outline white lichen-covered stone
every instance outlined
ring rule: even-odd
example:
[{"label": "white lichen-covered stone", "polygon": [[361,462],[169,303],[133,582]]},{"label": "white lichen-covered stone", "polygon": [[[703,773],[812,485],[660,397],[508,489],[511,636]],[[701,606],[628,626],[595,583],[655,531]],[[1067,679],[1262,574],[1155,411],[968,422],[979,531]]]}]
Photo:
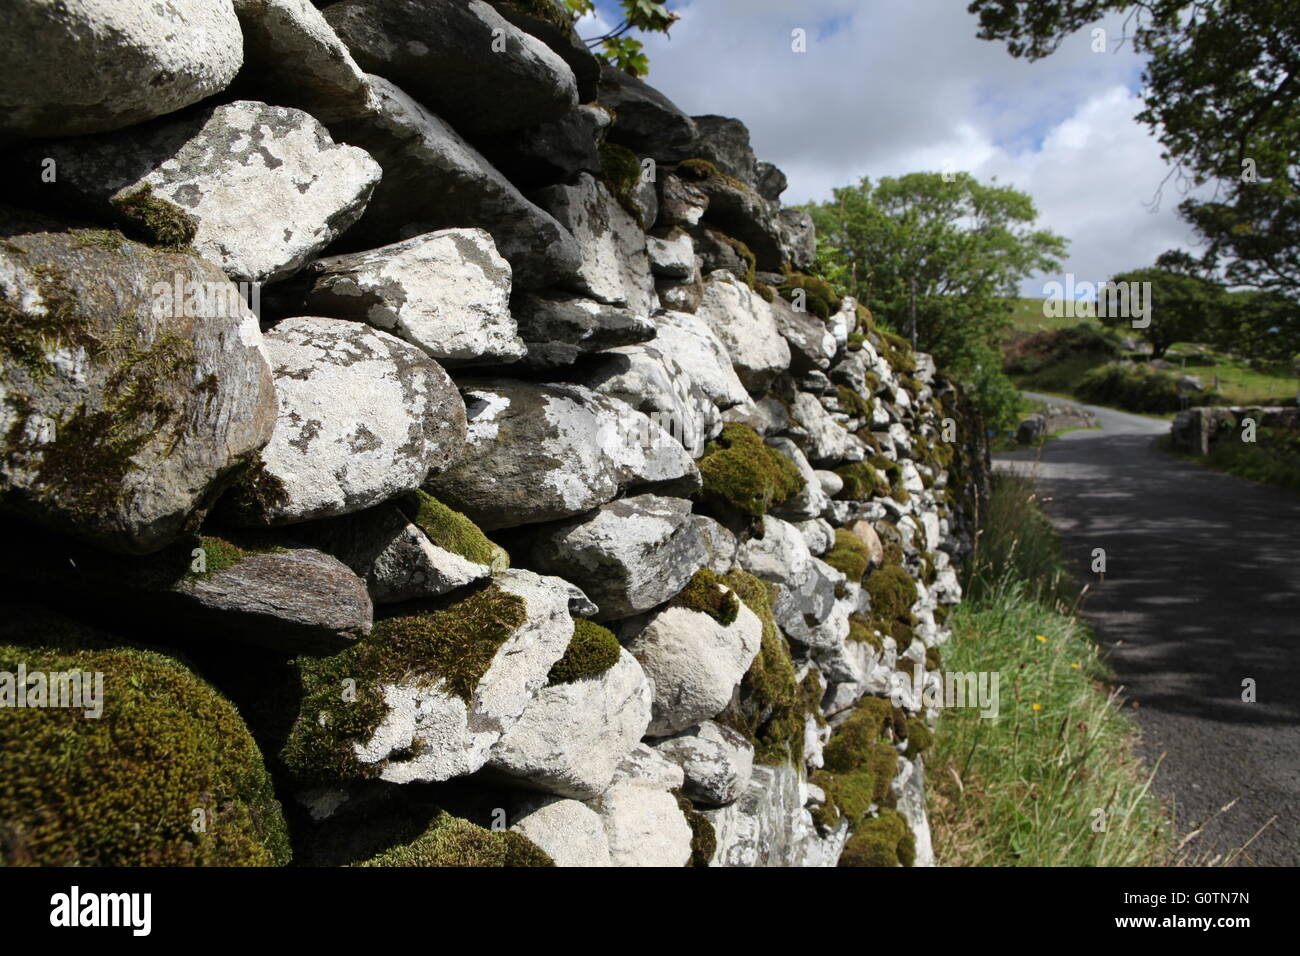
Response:
[{"label": "white lichen-covered stone", "polygon": [[650,721],[652,689],[639,663],[624,650],[615,664],[604,672],[567,683],[553,684],[540,690],[519,719],[493,747],[488,765],[519,779],[529,787],[583,800],[600,795],[610,784],[618,764],[639,741]]},{"label": "white lichen-covered stone", "polygon": [[[564,653],[575,629],[568,611],[568,590],[552,579],[523,570],[509,570],[497,576],[494,584],[525,601],[527,620],[501,644],[468,701],[445,690],[442,682],[399,682],[383,686],[386,714],[372,735],[353,746],[359,762],[379,765],[379,779],[394,783],[441,781],[473,773],[485,765],[492,747],[521,716],[532,699],[546,684],[549,670]],[[405,759],[391,759],[401,753]]]},{"label": "white lichen-covered stone", "polygon": [[711,330],[723,345],[739,378],[747,389],[755,394],[761,394],[777,376],[790,366],[791,356],[789,345],[781,335],[769,305],[739,279],[726,272],[715,272],[709,276],[704,287],[704,298],[696,314]]},{"label": "white lichen-covered stone", "polygon": [[549,855],[558,867],[608,867],[612,865],[608,843],[602,818],[588,806],[576,800],[561,798],[544,798],[525,804],[509,829],[522,834]]},{"label": "white lichen-covered stone", "polygon": [[124,128],[184,108],[226,88],[240,70],[244,57],[240,25],[230,0],[172,0],[165,4],[96,0],[56,3],[45,0],[12,0],[4,5],[4,29],[0,31],[0,144],[18,139],[89,134]]},{"label": "white lichen-covered stone", "polygon": [[468,416],[468,440],[462,461],[432,481],[429,490],[442,501],[463,512],[485,530],[567,518],[600,506],[624,490],[645,485],[687,495],[700,486],[699,470],[682,445],[650,419],[623,402],[576,385],[538,384],[509,380],[461,380]]},{"label": "white lichen-covered stone", "polygon": [[620,762],[615,771],[613,784],[627,784],[659,790],[673,790],[681,788],[685,781],[684,771],[678,764],[670,760],[645,743],[641,743],[634,747]]},{"label": "white lichen-covered stone", "polygon": [[592,806],[603,822],[608,843],[612,865],[623,867],[683,867],[691,858],[692,830],[672,793],[629,783],[617,783],[593,802]]},{"label": "white lichen-covered stone", "polygon": [[533,199],[573,235],[581,251],[581,261],[574,289],[602,303],[627,307],[634,315],[645,317],[651,315],[654,298],[654,288],[644,230],[617,201],[605,185],[587,173],[582,173],[575,184],[549,186],[533,195]]},{"label": "white lichen-covered stone", "polygon": [[788,438],[777,437],[767,439],[767,444],[780,452],[796,466],[804,480],[803,487],[793,496],[773,506],[772,511],[779,516],[795,521],[818,518],[829,505],[829,499],[824,491],[816,473],[797,444]]},{"label": "white lichen-covered stone", "polygon": [[291,276],[359,219],[382,173],[378,164],[363,150],[335,142],[319,121],[301,110],[244,100],[208,108],[163,124],[131,129],[97,138],[93,148],[69,141],[41,147],[41,155],[55,159],[60,176],[49,188],[99,215],[115,215],[113,203],[148,187],[154,199],[168,201],[193,218],[198,227],[191,245],[234,280],[267,283]]},{"label": "white lichen-covered stone", "polygon": [[576,582],[599,607],[597,620],[621,619],[656,607],[682,590],[692,577],[708,560],[704,545],[693,523],[688,500],[647,494],[618,499],[602,506],[592,514],[564,523],[540,536],[532,545],[533,566]]},{"label": "white lichen-covered stone", "polygon": [[689,313],[669,311],[654,316],[658,331],[654,343],[655,348],[675,361],[709,397],[720,410],[750,402],[749,396],[735,370],[724,346],[706,323],[700,318]]},{"label": "white lichen-covered stone", "polygon": [[732,695],[760,649],[762,636],[762,623],[742,601],[735,620],[725,626],[706,613],[679,606],[670,606],[651,614],[639,632],[625,641],[625,646],[640,662],[654,684],[654,712],[649,734],[661,736],[683,730],[720,713],[731,702]]},{"label": "white lichen-covered stone", "polygon": [[814,394],[799,391],[791,404],[791,417],[800,426],[791,432],[794,439],[803,449],[807,457],[815,467],[825,464],[860,461],[867,457],[862,441],[848,432],[835,421]]},{"label": "white lichen-covered stone", "polygon": [[306,317],[286,320],[267,333],[264,346],[274,373],[280,413],[271,442],[261,452],[260,465],[265,476],[279,485],[278,494],[257,496],[240,509],[239,519],[250,524],[283,524],[356,512],[418,488],[432,470],[441,469],[457,456],[464,440],[463,403],[443,368],[414,346],[362,324],[336,319]]},{"label": "white lichen-covered stone", "polygon": [[646,241],[652,269],[655,275],[667,278],[690,279],[695,275],[696,267],[694,245],[690,235],[681,229],[674,229],[665,237],[648,236]]},{"label": "white lichen-covered stone", "polygon": [[804,803],[799,774],[791,767],[755,766],[749,783],[738,800],[725,807],[701,811],[714,827],[718,845],[710,866],[770,867],[779,866],[835,866],[848,834],[847,825],[842,825],[836,832],[824,837],[818,832]]},{"label": "white lichen-covered stone", "polygon": [[741,734],[713,721],[704,721],[699,726],[654,742],[654,750],[680,766],[684,774],[684,793],[695,802],[711,806],[721,806],[736,800],[748,784],[753,768],[754,748]]},{"label": "white lichen-covered stone", "polygon": [[511,267],[498,253],[490,235],[482,229],[448,229],[419,236],[382,248],[318,260],[309,268],[313,283],[305,304],[315,314],[365,321],[417,346],[436,359],[456,364],[513,362],[526,354],[510,309]]}]

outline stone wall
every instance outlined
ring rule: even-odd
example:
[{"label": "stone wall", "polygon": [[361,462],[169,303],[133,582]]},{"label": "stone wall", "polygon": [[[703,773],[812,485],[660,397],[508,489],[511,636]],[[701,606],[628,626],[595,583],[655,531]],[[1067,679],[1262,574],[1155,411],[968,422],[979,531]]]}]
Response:
[{"label": "stone wall", "polygon": [[1253,422],[1253,428],[1268,427],[1296,428],[1300,418],[1300,411],[1293,407],[1247,407],[1243,406],[1217,407],[1192,407],[1179,413],[1171,425],[1170,435],[1173,446],[1180,450],[1206,456],[1216,443],[1225,440],[1240,441],[1249,422]]},{"label": "stone wall", "polygon": [[[754,156],[742,122],[684,113],[649,85],[600,65],[546,0],[171,0],[90,0],[59,12],[36,0],[18,0],[0,60],[0,141],[8,186],[0,247],[0,433],[5,602],[0,635],[0,859],[7,863],[746,865],[930,865],[922,757],[935,722],[920,693],[934,683],[988,458],[969,404],[927,357],[876,326],[870,311],[809,275],[816,241],[808,214],[779,205],[786,177]],[[54,697],[55,675],[78,675],[77,701]]]}]

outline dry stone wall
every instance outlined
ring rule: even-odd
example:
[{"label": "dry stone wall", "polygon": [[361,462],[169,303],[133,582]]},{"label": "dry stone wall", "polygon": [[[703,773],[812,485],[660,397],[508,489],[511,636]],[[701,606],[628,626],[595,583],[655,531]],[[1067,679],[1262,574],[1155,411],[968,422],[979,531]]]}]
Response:
[{"label": "dry stone wall", "polygon": [[935,719],[921,693],[934,684],[986,466],[971,407],[928,357],[876,326],[870,311],[810,276],[816,237],[808,214],[779,204],[786,177],[755,157],[740,120],[685,114],[655,89],[592,58],[550,0],[172,0],[15,0],[0,45],[0,142],[8,187],[0,248],[0,515],[6,538],[0,635],[0,858],[4,863],[731,866],[932,865],[923,765]]}]

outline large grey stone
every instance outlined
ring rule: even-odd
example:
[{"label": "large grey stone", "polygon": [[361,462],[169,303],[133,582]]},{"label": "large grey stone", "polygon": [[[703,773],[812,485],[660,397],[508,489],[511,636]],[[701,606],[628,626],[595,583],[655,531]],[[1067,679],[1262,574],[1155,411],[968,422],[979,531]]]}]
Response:
[{"label": "large grey stone", "polygon": [[740,280],[725,272],[714,272],[705,284],[703,302],[696,314],[711,330],[726,349],[733,367],[746,389],[755,394],[763,394],[778,375],[789,367],[791,359],[790,347],[780,333],[769,305]]},{"label": "large grey stone", "polygon": [[751,146],[749,129],[740,120],[716,115],[692,116],[698,132],[697,155],[712,162],[722,172],[739,180],[752,188],[756,186],[758,178],[757,162]]},{"label": "large grey stone", "polygon": [[506,731],[490,752],[489,766],[517,778],[527,786],[578,799],[588,799],[606,791],[621,760],[636,746],[649,724],[653,689],[636,659],[623,650],[614,666],[604,672],[567,683],[553,684],[538,691],[518,721]]},{"label": "large grey stone", "polygon": [[657,741],[653,745],[656,751],[683,768],[684,776],[684,793],[695,802],[711,806],[721,806],[735,801],[748,785],[753,769],[754,748],[741,734],[714,721],[704,721],[699,726]]},{"label": "large grey stone", "polygon": [[622,867],[683,867],[691,858],[692,830],[672,793],[627,783],[617,783],[590,804],[604,824],[612,865]]},{"label": "large grey stone", "polygon": [[520,334],[527,349],[523,364],[530,367],[549,368],[570,366],[584,354],[646,341],[655,337],[656,328],[651,320],[625,307],[605,304],[588,298],[556,292],[541,294],[522,294],[513,301],[513,310]]},{"label": "large grey stone", "polygon": [[476,0],[342,0],[325,8],[324,15],[366,71],[391,78],[468,135],[517,129],[558,118],[578,104],[576,80],[570,67],[544,43],[514,26],[487,3]]},{"label": "large grey stone", "polygon": [[653,345],[659,352],[677,363],[719,408],[723,410],[749,402],[748,393],[733,367],[726,348],[707,322],[698,316],[681,312],[668,311],[655,315],[657,333]]},{"label": "large grey stone", "polygon": [[308,270],[313,283],[306,299],[306,309],[314,314],[364,321],[413,344],[436,359],[449,364],[510,363],[526,354],[510,309],[511,267],[498,253],[490,235],[481,229],[450,229],[419,236],[382,248],[317,260]]},{"label": "large grey stone", "polygon": [[0,145],[17,139],[97,133],[126,127],[186,107],[228,87],[244,62],[240,26],[230,0],[171,0],[167,4],[105,0],[81,0],[71,3],[42,0],[7,0],[4,11],[4,29],[0,31]]},{"label": "large grey stone", "polygon": [[332,126],[334,135],[369,152],[384,170],[365,214],[348,238],[380,245],[447,227],[479,227],[491,233],[500,253],[512,266],[514,288],[541,288],[575,275],[581,258],[577,242],[554,218],[528,201],[511,183],[453,129],[385,78],[369,75],[371,94],[370,112],[365,117]]},{"label": "large grey stone", "polygon": [[704,546],[692,523],[689,501],[646,494],[616,500],[604,505],[590,515],[563,524],[540,535],[532,547],[533,565],[573,581],[599,606],[598,620],[620,619],[653,608],[676,595],[708,560]]},{"label": "large grey stone", "polygon": [[608,843],[602,819],[595,811],[579,801],[555,797],[543,797],[523,803],[510,829],[524,835],[550,856],[558,867],[610,867],[611,863]]},{"label": "large grey stone", "polygon": [[[251,458],[271,438],[276,412],[275,393],[256,318],[218,268],[192,255],[159,251],[98,230],[80,230],[28,214],[0,214],[0,303],[6,316],[0,336],[0,434],[7,436],[0,465],[0,508],[115,550],[144,554],[167,546],[236,466]],[[184,294],[179,302],[172,297],[178,286]]]},{"label": "large grey stone", "polygon": [[695,123],[665,96],[642,81],[607,63],[602,63],[599,102],[616,112],[617,120],[609,135],[611,140],[627,147],[639,155],[652,157],[659,162],[674,162],[694,156],[698,134]]},{"label": "large grey stone", "polygon": [[567,518],[597,508],[628,487],[651,486],[686,494],[700,486],[699,470],[681,445],[646,416],[618,400],[601,395],[581,386],[557,384],[544,385],[501,379],[461,381],[468,415],[468,441],[462,461],[430,482],[429,491],[488,530]]},{"label": "large grey stone", "polygon": [[42,145],[37,152],[56,160],[59,179],[45,188],[95,214],[133,222],[124,203],[148,186],[153,200],[164,200],[190,216],[196,225],[192,246],[237,281],[272,282],[292,275],[360,218],[382,171],[363,150],[334,142],[320,122],[300,110],[240,100],[157,124],[100,136],[91,141],[70,141]]},{"label": "large grey stone", "polygon": [[445,371],[418,348],[360,323],[317,317],[285,319],[267,334],[264,345],[274,372],[280,411],[273,438],[260,455],[258,485],[237,488],[230,514],[244,524],[286,524],[358,511],[419,488],[431,472],[443,469],[460,454],[465,434],[463,402]]}]

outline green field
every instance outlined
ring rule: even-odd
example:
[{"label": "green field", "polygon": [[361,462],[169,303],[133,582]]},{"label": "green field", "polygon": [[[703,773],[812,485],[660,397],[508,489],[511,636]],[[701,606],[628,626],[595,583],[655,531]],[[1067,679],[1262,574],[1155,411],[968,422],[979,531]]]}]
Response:
[{"label": "green field", "polygon": [[1019,298],[1009,319],[1015,331],[1036,332],[1067,328],[1082,323],[1095,324],[1097,320],[1070,316],[1057,318],[1044,315],[1044,300],[1039,298]]}]

